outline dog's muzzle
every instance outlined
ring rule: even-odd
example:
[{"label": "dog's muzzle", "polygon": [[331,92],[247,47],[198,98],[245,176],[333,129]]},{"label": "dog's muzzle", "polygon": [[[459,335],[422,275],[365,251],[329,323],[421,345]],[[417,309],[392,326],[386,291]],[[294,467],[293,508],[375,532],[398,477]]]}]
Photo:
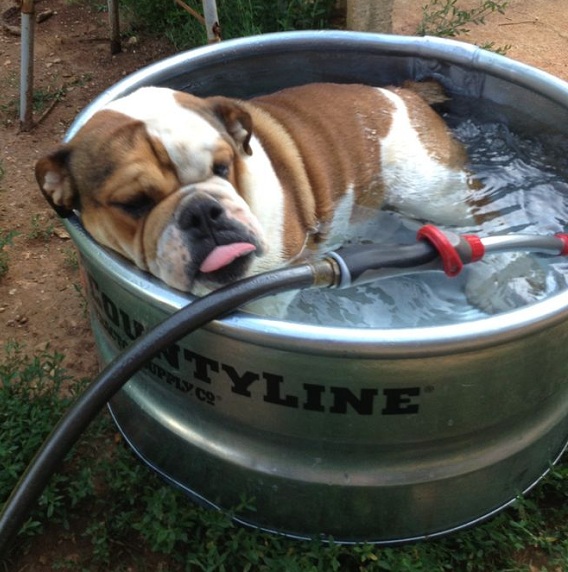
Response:
[{"label": "dog's muzzle", "polygon": [[235,280],[243,276],[251,263],[252,257],[259,247],[258,239],[247,225],[237,219],[231,209],[224,204],[231,201],[229,199],[219,198],[201,191],[191,193],[181,201],[177,211],[176,224],[185,238],[191,257],[192,275],[206,275],[207,280],[222,284]]}]

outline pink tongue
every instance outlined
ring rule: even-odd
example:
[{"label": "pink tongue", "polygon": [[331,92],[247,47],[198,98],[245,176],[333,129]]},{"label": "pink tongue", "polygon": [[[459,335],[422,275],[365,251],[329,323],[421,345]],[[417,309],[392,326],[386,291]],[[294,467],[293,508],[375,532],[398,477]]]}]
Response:
[{"label": "pink tongue", "polygon": [[206,258],[201,265],[199,270],[203,273],[208,273],[213,272],[228,265],[237,258],[245,255],[257,249],[253,244],[241,242],[219,246],[213,249],[213,250]]}]

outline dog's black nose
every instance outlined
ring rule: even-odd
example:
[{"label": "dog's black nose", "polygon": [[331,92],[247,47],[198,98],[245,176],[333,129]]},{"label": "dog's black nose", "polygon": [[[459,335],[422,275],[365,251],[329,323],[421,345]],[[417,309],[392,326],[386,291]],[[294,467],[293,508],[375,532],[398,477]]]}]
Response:
[{"label": "dog's black nose", "polygon": [[207,235],[225,226],[227,222],[223,208],[218,201],[213,198],[208,196],[199,195],[191,197],[185,201],[179,213],[177,221],[178,225],[182,230],[199,235]]}]

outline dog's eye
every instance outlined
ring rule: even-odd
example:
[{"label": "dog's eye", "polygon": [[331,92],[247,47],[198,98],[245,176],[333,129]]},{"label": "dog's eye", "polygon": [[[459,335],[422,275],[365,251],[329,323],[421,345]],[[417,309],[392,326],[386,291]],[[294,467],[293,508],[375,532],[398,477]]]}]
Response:
[{"label": "dog's eye", "polygon": [[228,165],[224,163],[217,163],[213,165],[213,174],[222,178],[227,179],[229,175],[229,165]]},{"label": "dog's eye", "polygon": [[142,218],[146,214],[151,211],[155,204],[154,200],[147,195],[142,194],[123,202],[112,202],[113,206],[117,207],[123,211],[128,215],[136,219]]}]

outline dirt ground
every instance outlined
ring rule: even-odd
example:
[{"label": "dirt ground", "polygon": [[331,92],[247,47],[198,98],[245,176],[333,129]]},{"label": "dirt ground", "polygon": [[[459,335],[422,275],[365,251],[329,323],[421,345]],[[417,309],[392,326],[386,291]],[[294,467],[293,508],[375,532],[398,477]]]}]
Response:
[{"label": "dirt ground", "polygon": [[[122,53],[111,57],[109,48],[107,14],[95,10],[95,4],[68,0],[43,0],[36,3],[37,12],[52,11],[52,15],[36,26],[35,49],[35,88],[38,94],[58,93],[58,99],[52,108],[46,107],[36,113],[37,120],[47,108],[49,112],[31,132],[20,132],[17,114],[20,56],[20,37],[14,34],[17,18],[7,10],[15,6],[14,0],[0,0],[0,12],[5,15],[0,34],[0,238],[9,230],[19,233],[5,249],[9,256],[7,273],[0,277],[0,348],[9,340],[18,340],[31,351],[48,346],[66,355],[65,364],[74,376],[93,376],[96,372],[97,362],[72,244],[56,216],[46,204],[37,187],[33,173],[34,162],[58,143],[79,111],[99,93],[129,73],[170,54],[172,49],[166,41],[139,36],[125,37]],[[510,45],[507,55],[568,80],[568,12],[565,0],[512,0],[504,15],[493,14],[483,26],[476,27],[462,39],[480,44],[490,42],[502,47]],[[394,32],[411,35],[416,29],[425,0],[397,0],[394,16]]]},{"label": "dirt ground", "polygon": [[[7,248],[9,270],[0,280],[0,346],[12,338],[21,342],[31,351],[49,345],[66,356],[65,364],[73,375],[90,376],[96,373],[96,359],[92,337],[89,330],[73,246],[60,222],[38,191],[33,172],[34,161],[57,145],[79,111],[107,87],[132,72],[171,53],[172,47],[165,41],[134,36],[126,39],[122,53],[112,57],[109,48],[107,14],[92,10],[91,4],[58,0],[45,0],[36,3],[36,12],[53,11],[52,17],[36,25],[35,48],[34,91],[39,94],[58,94],[58,99],[44,119],[30,132],[20,132],[17,105],[19,94],[20,37],[4,26],[0,34],[0,115],[1,167],[4,174],[0,182],[0,233],[15,230],[18,234]],[[12,1],[1,2],[4,23],[18,24],[10,8],[16,4]],[[35,115],[38,121],[53,102],[46,97],[46,103]]]}]

